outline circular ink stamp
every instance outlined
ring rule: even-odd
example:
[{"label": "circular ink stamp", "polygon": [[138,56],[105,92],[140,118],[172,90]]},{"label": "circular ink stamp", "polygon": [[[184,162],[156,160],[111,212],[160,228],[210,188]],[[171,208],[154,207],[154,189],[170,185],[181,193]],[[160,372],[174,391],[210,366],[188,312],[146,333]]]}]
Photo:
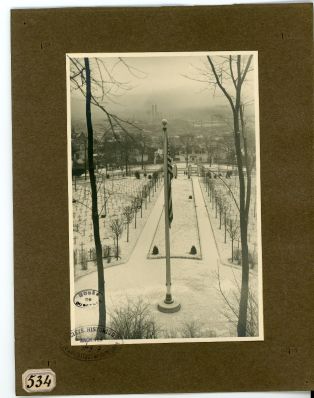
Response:
[{"label": "circular ink stamp", "polygon": [[122,337],[114,330],[108,327],[89,325],[85,325],[75,329],[71,331],[71,341],[75,341],[81,343],[102,342],[105,340],[109,341],[112,340],[122,340]]},{"label": "circular ink stamp", "polygon": [[75,294],[73,298],[73,301],[76,306],[80,308],[86,308],[96,306],[100,303],[103,302],[103,294],[98,291],[99,290],[91,289],[83,289]]},{"label": "circular ink stamp", "polygon": [[[99,360],[110,357],[119,352],[119,349],[123,341],[122,337],[115,331],[111,328],[91,325],[85,325],[77,328],[71,331],[70,338],[67,342],[63,342],[60,346],[61,350],[68,356],[73,359],[84,361],[92,361]],[[101,338],[97,337],[101,335]]]}]

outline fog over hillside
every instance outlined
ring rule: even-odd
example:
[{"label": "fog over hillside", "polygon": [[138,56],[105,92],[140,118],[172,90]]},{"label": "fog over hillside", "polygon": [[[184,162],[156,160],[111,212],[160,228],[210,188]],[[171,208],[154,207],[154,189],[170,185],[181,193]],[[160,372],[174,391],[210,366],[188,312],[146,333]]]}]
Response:
[{"label": "fog over hillside", "polygon": [[[225,113],[228,102],[219,89],[214,90],[208,83],[202,81],[201,72],[209,68],[205,56],[171,56],[161,57],[125,57],[121,63],[118,58],[103,58],[112,79],[119,84],[112,84],[110,91],[110,96],[104,99],[104,104],[109,111],[122,117],[141,120],[150,119],[153,105],[157,106],[158,116],[170,119],[210,119],[211,115]],[[73,120],[79,120],[84,117],[85,111],[84,98],[80,92],[74,91],[71,96],[71,111]],[[104,119],[103,112],[93,106],[93,120]],[[231,82],[225,81],[225,86],[232,92]],[[91,60],[92,70],[97,73],[96,68]],[[251,108],[246,111],[251,113]]]}]

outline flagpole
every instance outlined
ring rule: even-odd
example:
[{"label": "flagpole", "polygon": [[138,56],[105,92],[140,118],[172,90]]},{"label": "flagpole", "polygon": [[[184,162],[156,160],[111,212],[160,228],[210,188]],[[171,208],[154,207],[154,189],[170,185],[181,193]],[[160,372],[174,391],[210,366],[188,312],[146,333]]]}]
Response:
[{"label": "flagpole", "polygon": [[169,201],[168,192],[169,188],[168,167],[168,158],[167,160],[168,152],[168,142],[167,125],[166,121],[163,121],[164,143],[164,202],[164,206],[165,212],[164,210],[165,220],[165,243],[166,265],[166,296],[165,303],[169,304],[173,303],[171,292],[171,272],[170,251],[170,233],[169,229],[170,229],[168,212],[169,206]]},{"label": "flagpole", "polygon": [[172,296],[171,289],[171,273],[170,250],[170,234],[169,211],[169,198],[168,194],[169,190],[168,162],[168,143],[167,124],[167,120],[163,119],[162,121],[163,129],[163,147],[164,165],[164,205],[165,227],[165,243],[166,265],[166,297],[162,302],[158,304],[158,309],[162,312],[171,313],[176,312],[180,310],[181,305],[175,302]]}]

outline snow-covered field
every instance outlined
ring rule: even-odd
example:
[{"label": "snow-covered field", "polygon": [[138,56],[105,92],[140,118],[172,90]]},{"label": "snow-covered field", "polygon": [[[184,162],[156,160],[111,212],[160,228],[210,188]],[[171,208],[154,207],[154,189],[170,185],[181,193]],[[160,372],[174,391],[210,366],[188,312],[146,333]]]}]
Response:
[{"label": "snow-covered field", "polygon": [[[220,226],[220,221],[219,208],[216,212],[216,206],[214,198],[212,198],[203,178],[200,177],[200,183],[204,199],[207,206],[208,213],[214,233],[215,238],[220,256],[221,262],[225,264],[230,264],[239,265],[239,261],[235,258],[232,264],[232,254],[231,239],[228,230],[228,224],[226,229],[225,227],[224,218],[224,212],[222,212],[221,218],[222,218]],[[251,202],[249,215],[248,236],[248,242],[249,252],[257,262],[257,240],[256,217],[256,193],[255,178],[252,176],[252,185]],[[238,210],[227,188],[218,178],[213,180],[216,187],[226,198],[227,216],[231,217],[239,223],[239,217]],[[238,183],[238,177],[235,176],[229,179],[224,179],[225,183],[232,189],[234,196],[238,201],[239,194]],[[240,233],[238,231],[234,240],[234,254],[241,249],[240,244]]]},{"label": "snow-covered field", "polygon": [[[172,193],[173,215],[173,219],[170,231],[170,239],[171,257],[188,258],[201,259],[201,250],[199,238],[198,223],[195,207],[195,200],[192,180],[183,175],[179,175],[177,179],[172,179]],[[160,258],[165,256],[165,226],[164,211],[162,211],[154,237],[148,253],[148,258]],[[158,255],[153,254],[153,249],[155,245],[159,251]],[[192,255],[191,249],[194,245],[196,253]]]},{"label": "snow-covered field", "polygon": [[[156,191],[152,188],[149,195],[143,200],[142,209],[138,209],[136,216],[136,229],[135,226],[135,216],[129,224],[129,240],[127,243],[127,225],[124,224],[122,235],[119,238],[119,258],[115,259],[115,241],[110,226],[112,220],[118,218],[123,220],[123,211],[126,206],[130,206],[134,199],[151,180],[147,178],[123,177],[125,178],[118,177],[104,178],[99,173],[97,181],[100,235],[103,248],[109,248],[111,256],[103,259],[105,267],[119,264],[127,261],[133,249],[158,195],[162,185],[161,180],[156,187]],[[74,269],[76,278],[96,270],[94,246],[93,228],[91,214],[91,202],[90,183],[83,176],[76,180],[76,188],[73,184],[73,201],[72,205],[73,213],[73,239],[74,261]],[[82,266],[82,256],[86,259],[85,266]]]}]

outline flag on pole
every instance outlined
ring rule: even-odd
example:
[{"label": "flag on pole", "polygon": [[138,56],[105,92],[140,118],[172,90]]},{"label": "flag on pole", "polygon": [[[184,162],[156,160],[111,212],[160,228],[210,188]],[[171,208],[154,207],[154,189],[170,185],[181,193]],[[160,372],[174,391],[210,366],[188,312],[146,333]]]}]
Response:
[{"label": "flag on pole", "polygon": [[173,178],[172,159],[170,155],[168,143],[167,142],[167,147],[168,151],[167,156],[167,167],[168,187],[168,211],[169,227],[171,227],[171,225],[173,218],[172,198],[171,187],[171,181]]}]

